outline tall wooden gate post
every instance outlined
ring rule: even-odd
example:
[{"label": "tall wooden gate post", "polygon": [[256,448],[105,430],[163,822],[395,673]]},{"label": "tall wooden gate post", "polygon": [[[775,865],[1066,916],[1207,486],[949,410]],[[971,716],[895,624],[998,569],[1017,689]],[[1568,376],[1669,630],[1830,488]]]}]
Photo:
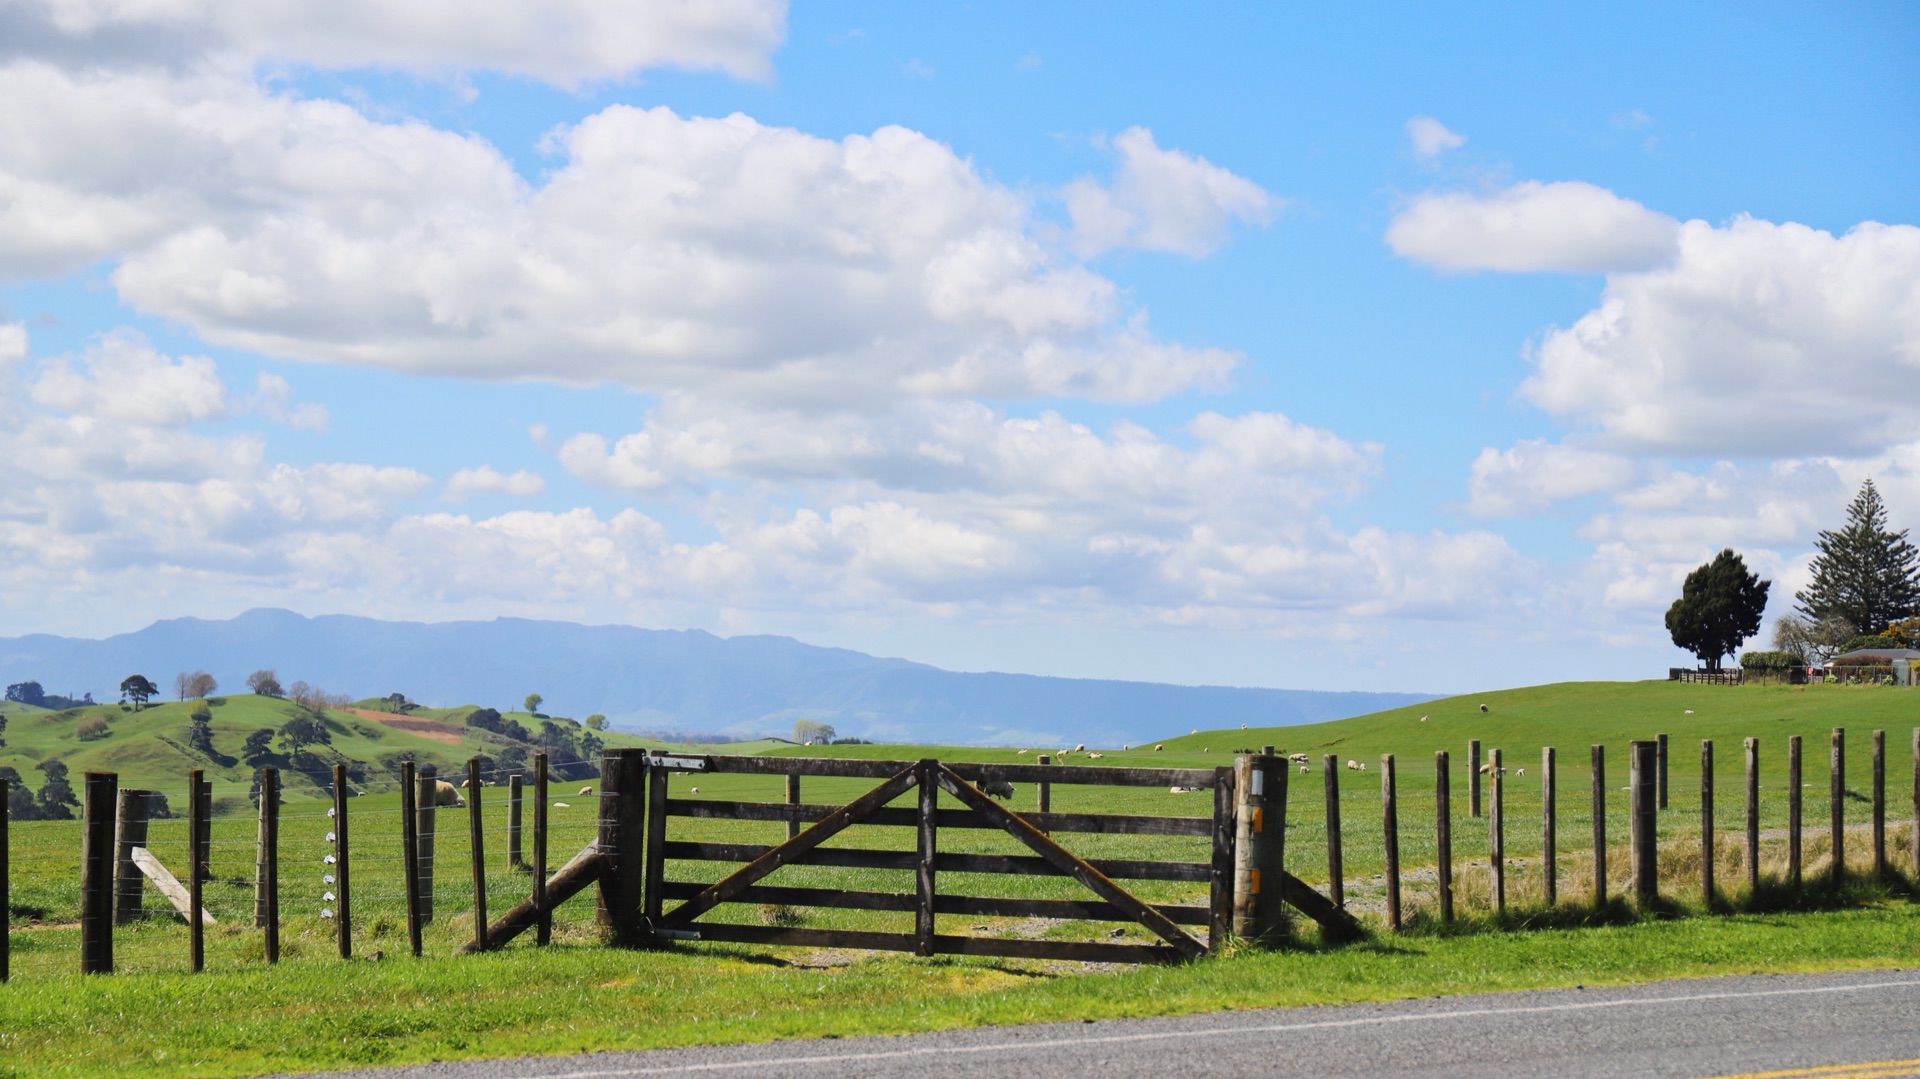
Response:
[{"label": "tall wooden gate post", "polygon": [[1657,898],[1657,789],[1658,743],[1650,740],[1636,740],[1630,743],[1630,858],[1637,902],[1644,908],[1652,904]]},{"label": "tall wooden gate post", "polygon": [[1909,834],[1909,851],[1913,874],[1920,879],[1920,727],[1916,727],[1912,733],[1912,813],[1911,830]]},{"label": "tall wooden gate post", "polygon": [[[202,823],[209,807],[203,795],[204,770],[194,768],[189,774],[188,817],[189,848],[188,869],[188,907],[190,970],[196,973],[204,970],[204,892]],[[0,910],[4,910],[4,903],[0,903]]]},{"label": "tall wooden gate post", "polygon": [[1285,924],[1284,893],[1281,875],[1284,870],[1284,834],[1286,811],[1287,773],[1285,764],[1270,754],[1241,756],[1236,760],[1235,860],[1233,890],[1233,931],[1241,940],[1268,941],[1277,939]]},{"label": "tall wooden gate post", "polygon": [[1491,889],[1496,915],[1504,915],[1506,903],[1506,891],[1504,845],[1504,780],[1502,774],[1502,750],[1495,748],[1489,754],[1489,772],[1491,792],[1491,810],[1489,818],[1490,876]]},{"label": "tall wooden gate post", "polygon": [[1436,817],[1437,885],[1440,918],[1443,924],[1451,923],[1454,915],[1451,834],[1450,764],[1448,751],[1440,750],[1436,752]]},{"label": "tall wooden gate post", "polygon": [[348,790],[345,764],[335,764],[333,771],[335,882],[336,897],[335,912],[337,945],[339,958],[350,959],[352,954],[351,933],[351,900],[350,849],[348,829]]},{"label": "tall wooden gate post", "polygon": [[116,925],[129,924],[141,917],[144,876],[133,860],[132,849],[148,845],[149,813],[151,791],[133,788],[121,788],[117,793],[115,836],[114,920]]},{"label": "tall wooden gate post", "polygon": [[1542,861],[1545,904],[1551,907],[1557,904],[1557,784],[1556,751],[1554,747],[1543,747],[1541,763],[1543,810],[1542,830],[1543,848]]},{"label": "tall wooden gate post", "polygon": [[1794,734],[1788,740],[1788,886],[1797,891],[1802,884],[1802,836],[1803,816],[1802,737]]},{"label": "tall wooden gate post", "polygon": [[9,825],[8,808],[9,780],[0,776],[0,983],[6,982],[10,974],[10,956]]},{"label": "tall wooden gate post", "polygon": [[1657,809],[1663,811],[1669,808],[1668,764],[1669,760],[1668,748],[1669,738],[1667,734],[1656,734],[1657,796]]},{"label": "tall wooden gate post", "polygon": [[438,780],[437,765],[423,762],[417,769],[417,790],[414,803],[416,858],[414,865],[417,879],[416,898],[421,924],[431,923],[434,919],[435,873],[435,845],[437,825]]},{"label": "tall wooden gate post", "polygon": [[278,962],[280,939],[278,845],[280,806],[280,782],[278,768],[263,768],[261,772],[261,839],[259,859],[259,890],[264,897],[264,949],[266,963],[273,964]]},{"label": "tall wooden gate post", "polygon": [[646,868],[644,845],[647,821],[647,750],[639,748],[604,750],[602,757],[598,848],[608,860],[608,868],[599,878],[596,918],[613,946],[631,948],[647,943],[641,920]]},{"label": "tall wooden gate post", "polygon": [[1887,863],[1885,836],[1885,730],[1873,730],[1872,735],[1872,787],[1871,794],[1872,816],[1872,863],[1874,880],[1879,881],[1886,879]]},{"label": "tall wooden gate post", "polygon": [[1844,728],[1832,728],[1830,739],[1830,813],[1831,855],[1829,869],[1831,885],[1836,889],[1843,883],[1845,868],[1845,838],[1844,823],[1845,791]]},{"label": "tall wooden gate post", "polygon": [[938,762],[933,759],[921,759],[917,766],[918,791],[915,924],[915,954],[925,957],[934,955],[936,885],[938,786]]},{"label": "tall wooden gate post", "polygon": [[1759,835],[1760,831],[1759,788],[1759,761],[1758,738],[1748,737],[1744,740],[1745,758],[1745,870],[1749,891],[1757,890],[1759,882]]},{"label": "tall wooden gate post", "polygon": [[420,876],[418,870],[419,848],[417,803],[420,786],[414,761],[408,760],[401,764],[401,819],[403,858],[403,891],[405,900],[408,938],[411,954],[417,958],[421,955],[423,945],[422,934],[423,921],[420,892]]},{"label": "tall wooden gate post", "polygon": [[483,795],[484,783],[478,756],[469,759],[467,770],[470,858],[474,900],[474,934],[471,945],[477,950],[482,951],[488,950],[488,926],[484,839]]},{"label": "tall wooden gate post", "polygon": [[1328,897],[1336,908],[1344,908],[1343,858],[1339,792],[1338,758],[1330,754],[1323,757],[1327,853],[1329,874]]},{"label": "tall wooden gate post", "polygon": [[113,919],[112,915],[114,851],[113,838],[118,774],[109,772],[86,772],[83,778],[80,917],[82,973],[111,973],[113,969]]},{"label": "tall wooden gate post", "polygon": [[535,779],[534,786],[535,809],[533,846],[534,854],[531,898],[538,912],[536,926],[536,944],[541,947],[550,944],[551,928],[551,912],[546,903],[546,885],[548,866],[548,807],[549,789],[548,754],[544,750],[534,756]]}]

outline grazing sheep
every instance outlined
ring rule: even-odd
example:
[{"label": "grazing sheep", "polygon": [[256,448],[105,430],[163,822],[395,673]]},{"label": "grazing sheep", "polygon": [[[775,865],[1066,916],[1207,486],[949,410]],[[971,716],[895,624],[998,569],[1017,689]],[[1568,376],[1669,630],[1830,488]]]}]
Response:
[{"label": "grazing sheep", "polygon": [[468,789],[470,785],[470,781],[467,779],[463,779],[458,786],[462,789]]},{"label": "grazing sheep", "polygon": [[1304,753],[1296,753],[1288,756],[1288,759],[1293,762],[1305,764],[1310,762],[1310,756]]},{"label": "grazing sheep", "polygon": [[1309,774],[1309,768],[1307,764],[1302,764],[1299,770],[1301,774]]},{"label": "grazing sheep", "polygon": [[1248,724],[1242,723],[1240,729],[1244,730],[1248,729]]},{"label": "grazing sheep", "polygon": [[1359,770],[1364,771],[1367,769],[1367,763],[1363,761],[1364,762],[1360,762]]},{"label": "grazing sheep", "polygon": [[442,780],[436,780],[434,805],[444,807],[464,807],[466,802],[457,789],[449,782]]},{"label": "grazing sheep", "polygon": [[1010,782],[1003,780],[984,780],[979,783],[979,789],[987,795],[1004,800],[1012,799],[1016,789]]},{"label": "grazing sheep", "polygon": [[1130,749],[1130,745],[1123,744],[1122,750],[1125,751]]},{"label": "grazing sheep", "polygon": [[1350,759],[1346,761],[1346,769],[1349,770],[1355,771],[1359,770],[1359,764],[1354,760]]},{"label": "grazing sheep", "polygon": [[1159,752],[1163,750],[1163,744],[1156,744],[1154,748],[1154,752]]},{"label": "grazing sheep", "polygon": [[1089,759],[1103,759],[1104,754],[1097,752],[1088,753],[1087,755]]},{"label": "grazing sheep", "polygon": [[570,807],[569,803],[555,801],[552,805],[556,808],[568,808]]},{"label": "grazing sheep", "polygon": [[1683,713],[1689,715],[1694,714],[1694,710],[1690,709],[1685,709]]},{"label": "grazing sheep", "polygon": [[1419,719],[1420,722],[1425,722],[1429,719],[1427,715],[1422,715]]},{"label": "grazing sheep", "polygon": [[1178,794],[1191,793],[1195,792],[1198,788],[1176,785],[1169,787],[1170,794]]},{"label": "grazing sheep", "polygon": [[1192,729],[1190,732],[1191,735],[1197,735],[1198,733],[1197,729]]},{"label": "grazing sheep", "polygon": [[689,789],[689,793],[697,795],[699,792],[699,786],[694,786]]},{"label": "grazing sheep", "polygon": [[1493,766],[1489,763],[1479,765],[1478,772],[1483,775],[1491,775]]},{"label": "grazing sheep", "polygon": [[1083,752],[1087,749],[1084,744],[1079,744],[1074,747],[1074,752]]},{"label": "grazing sheep", "polygon": [[1489,707],[1485,703],[1479,704],[1479,709],[1482,713],[1486,713],[1489,711]]},{"label": "grazing sheep", "polygon": [[578,792],[578,796],[586,796],[591,794],[593,789],[591,785],[587,786],[583,786]]},{"label": "grazing sheep", "polygon": [[1525,767],[1521,767],[1517,769],[1517,775],[1523,778],[1526,774],[1526,770]]},{"label": "grazing sheep", "polygon": [[1026,755],[1029,751],[1025,749],[1021,749],[1017,751],[1016,755]]}]

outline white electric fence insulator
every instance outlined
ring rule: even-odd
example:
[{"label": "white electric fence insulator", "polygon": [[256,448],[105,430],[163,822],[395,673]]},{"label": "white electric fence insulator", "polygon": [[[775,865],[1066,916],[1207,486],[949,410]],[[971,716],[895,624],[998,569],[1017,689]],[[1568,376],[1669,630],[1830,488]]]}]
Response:
[{"label": "white electric fence insulator", "polygon": [[320,916],[324,919],[332,919],[334,916],[332,909],[323,908],[320,913]]},{"label": "white electric fence insulator", "polygon": [[336,814],[335,808],[330,806],[326,810],[326,816],[330,819],[334,818]]},{"label": "white electric fence insulator", "polygon": [[335,882],[335,877],[332,873],[323,874],[323,884],[331,884]]},{"label": "white electric fence insulator", "polygon": [[337,860],[335,855],[331,854],[327,854],[322,858],[323,864],[330,865],[336,864]]},{"label": "white electric fence insulator", "polygon": [[333,902],[336,898],[335,894],[331,891],[323,892],[322,901],[325,902]]},{"label": "white electric fence insulator", "polygon": [[325,837],[325,842],[332,843],[336,842],[336,832],[329,831]]}]

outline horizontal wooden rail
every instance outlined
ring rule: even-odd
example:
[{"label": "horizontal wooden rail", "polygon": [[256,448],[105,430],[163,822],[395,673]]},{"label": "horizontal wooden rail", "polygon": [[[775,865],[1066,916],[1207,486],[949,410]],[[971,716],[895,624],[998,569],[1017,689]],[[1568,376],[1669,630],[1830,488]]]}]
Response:
[{"label": "horizontal wooden rail", "polygon": [[[967,762],[942,764],[955,774],[975,784],[984,779],[1014,782],[1116,786],[1212,788],[1217,778],[1215,769],[1204,769]],[[702,771],[720,774],[789,775],[886,779],[914,766],[915,762],[803,757],[745,757],[675,754],[656,759],[656,765],[672,770]],[[696,768],[684,769],[660,761],[698,761]]]},{"label": "horizontal wooden rail", "polygon": [[[1110,878],[1204,882],[1212,879],[1210,863],[1166,862],[1148,860],[1090,859],[1089,863]],[[941,872],[1057,875],[1057,870],[1037,856],[942,853],[937,856],[936,870]],[[813,850],[791,864],[878,869],[914,870],[918,864],[916,852],[824,847]],[[662,846],[667,859],[696,861],[751,862],[772,848],[764,845],[669,841]]]},{"label": "horizontal wooden rail", "polygon": [[[1177,961],[1184,958],[1178,950],[1162,945],[1134,945],[1094,942],[1012,939],[938,935],[933,939],[937,953],[1089,962],[1136,963],[1155,961]],[[903,951],[914,951],[916,944],[915,934],[775,927],[701,922],[691,928],[702,940],[791,946]]]},{"label": "horizontal wooden rail", "polygon": [[[1003,917],[1031,917],[1131,922],[1132,918],[1111,904],[1096,900],[1025,899],[940,895],[935,897],[934,910],[939,914]],[[916,898],[914,894],[803,887],[754,886],[736,898],[740,902],[833,908],[909,912],[915,910]],[[1176,924],[1206,925],[1210,913],[1207,907],[1155,904],[1151,905]],[[708,885],[691,882],[665,882],[662,893],[669,899],[689,899],[703,891]]]},{"label": "horizontal wooden rail", "polygon": [[[1042,830],[1075,833],[1208,837],[1212,831],[1211,818],[1079,813],[1019,813],[1020,817]],[[666,804],[669,816],[733,820],[810,822],[821,820],[840,807],[834,805],[794,804],[696,799],[669,799]],[[935,814],[938,829],[1000,829],[972,810],[942,809]],[[860,823],[870,825],[918,827],[917,809],[888,807],[877,811]]]}]

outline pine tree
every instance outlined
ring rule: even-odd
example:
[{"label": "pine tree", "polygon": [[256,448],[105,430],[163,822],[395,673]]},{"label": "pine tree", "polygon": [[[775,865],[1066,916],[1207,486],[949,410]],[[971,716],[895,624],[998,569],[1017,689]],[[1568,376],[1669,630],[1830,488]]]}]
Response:
[{"label": "pine tree", "polygon": [[1881,634],[1890,624],[1920,613],[1920,553],[1907,539],[1908,531],[1888,532],[1886,508],[1872,480],[1867,479],[1848,508],[1848,524],[1838,532],[1822,530],[1815,544],[1819,551],[1812,564],[1813,579],[1808,588],[1796,595],[1798,609],[1812,620],[1835,615],[1846,620],[1861,634]]}]

